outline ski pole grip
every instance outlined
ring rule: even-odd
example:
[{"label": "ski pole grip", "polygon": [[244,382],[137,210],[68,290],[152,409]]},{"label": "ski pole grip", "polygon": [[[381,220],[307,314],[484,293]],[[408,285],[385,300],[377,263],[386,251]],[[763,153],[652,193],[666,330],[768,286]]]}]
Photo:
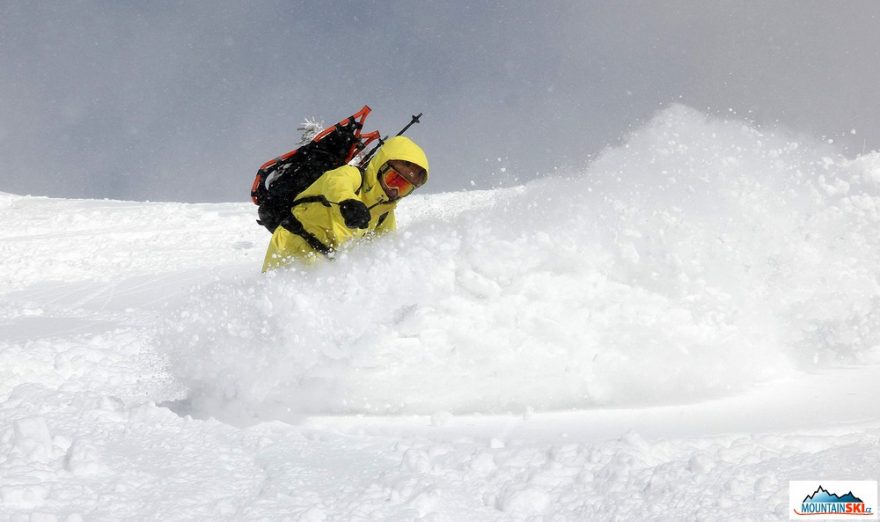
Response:
[{"label": "ski pole grip", "polygon": [[[360,165],[365,166],[372,157],[380,147],[384,144],[384,140],[380,136],[379,142],[374,148],[369,151],[361,161]],[[411,120],[402,130],[395,135],[400,136],[406,132],[413,124],[420,123],[420,119],[423,113],[419,113],[418,115],[412,115]]]},{"label": "ski pole grip", "polygon": [[420,123],[420,117],[422,116],[422,112],[417,115],[412,115],[412,118],[410,122],[398,133],[397,132],[397,137],[405,133],[413,124]]}]

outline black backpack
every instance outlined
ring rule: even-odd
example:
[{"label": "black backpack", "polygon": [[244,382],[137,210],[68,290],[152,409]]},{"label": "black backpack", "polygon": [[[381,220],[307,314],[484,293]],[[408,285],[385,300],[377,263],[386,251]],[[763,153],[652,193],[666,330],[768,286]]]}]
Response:
[{"label": "black backpack", "polygon": [[257,222],[273,233],[283,220],[290,216],[290,209],[297,195],[304,191],[325,172],[347,164],[372,141],[381,137],[378,131],[362,134],[363,124],[371,109],[366,104],[360,111],[319,133],[309,142],[281,156],[271,160],[262,165],[256,175],[251,190],[252,201],[259,206]]}]

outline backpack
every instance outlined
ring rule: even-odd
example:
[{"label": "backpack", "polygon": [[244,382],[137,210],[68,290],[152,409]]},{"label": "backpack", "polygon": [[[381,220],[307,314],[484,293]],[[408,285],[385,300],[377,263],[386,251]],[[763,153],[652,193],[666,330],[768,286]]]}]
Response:
[{"label": "backpack", "polygon": [[362,134],[363,124],[371,109],[366,104],[361,110],[317,134],[307,143],[281,156],[268,161],[261,166],[256,175],[251,190],[251,199],[258,207],[258,223],[273,233],[280,223],[289,216],[291,207],[296,197],[313,183],[325,172],[347,164],[370,143],[380,137],[379,131]]}]

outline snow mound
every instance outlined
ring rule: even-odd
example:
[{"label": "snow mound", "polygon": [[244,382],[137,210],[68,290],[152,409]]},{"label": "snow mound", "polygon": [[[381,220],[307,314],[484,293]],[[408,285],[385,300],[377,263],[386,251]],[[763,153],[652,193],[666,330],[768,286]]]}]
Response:
[{"label": "snow mound", "polygon": [[157,341],[170,353],[172,372],[189,391],[194,411],[246,421],[319,413],[364,413],[507,412],[683,403],[732,394],[755,383],[816,365],[841,365],[880,360],[880,304],[876,260],[880,254],[880,155],[873,153],[849,161],[816,142],[798,142],[790,135],[762,130],[741,122],[716,120],[683,106],[673,106],[630,136],[622,146],[605,151],[584,172],[539,180],[521,187],[490,192],[416,197],[400,205],[400,232],[349,251],[334,262],[265,275],[222,280],[194,291],[180,308],[169,314]]}]

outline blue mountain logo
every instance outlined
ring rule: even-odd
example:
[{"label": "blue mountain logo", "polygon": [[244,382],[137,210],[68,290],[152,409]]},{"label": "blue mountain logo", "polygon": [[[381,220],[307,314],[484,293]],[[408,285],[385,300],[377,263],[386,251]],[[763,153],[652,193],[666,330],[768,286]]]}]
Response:
[{"label": "blue mountain logo", "polygon": [[842,496],[829,492],[820,485],[818,489],[812,494],[804,498],[803,503],[815,502],[816,503],[864,503],[861,499],[855,497],[851,491]]},{"label": "blue mountain logo", "polygon": [[844,515],[848,516],[852,515],[873,516],[872,507],[868,506],[859,498],[854,495],[851,490],[842,496],[835,493],[831,493],[820,484],[817,490],[804,498],[800,505],[800,509],[794,506],[793,510],[796,515]]}]

